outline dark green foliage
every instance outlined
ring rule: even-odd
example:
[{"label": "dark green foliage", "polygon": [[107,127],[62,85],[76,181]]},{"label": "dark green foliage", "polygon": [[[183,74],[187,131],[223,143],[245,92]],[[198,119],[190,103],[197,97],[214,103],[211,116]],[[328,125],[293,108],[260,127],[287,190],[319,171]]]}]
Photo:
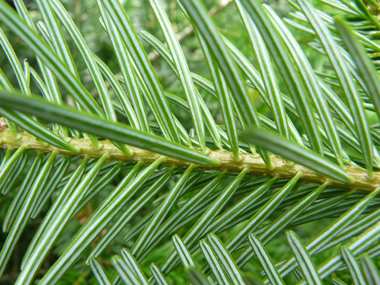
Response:
[{"label": "dark green foliage", "polygon": [[314,2],[303,0],[262,4],[259,0],[140,0],[122,1],[114,0],[74,1],[64,0],[10,1],[0,0],[0,219],[3,228],[0,237],[0,284],[189,284],[373,284],[379,284],[380,226],[380,138],[379,19],[380,3],[376,1],[321,0]]}]

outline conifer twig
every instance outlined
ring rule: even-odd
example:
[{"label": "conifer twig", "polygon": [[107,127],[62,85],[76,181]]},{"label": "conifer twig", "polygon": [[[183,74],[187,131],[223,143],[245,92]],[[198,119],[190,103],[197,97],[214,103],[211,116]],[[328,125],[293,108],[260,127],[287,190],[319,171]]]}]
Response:
[{"label": "conifer twig", "polygon": [[[348,189],[353,189],[365,191],[372,191],[380,186],[380,172],[375,172],[374,178],[370,179],[366,170],[354,167],[347,167],[346,172],[355,179],[355,183],[351,184],[336,181],[298,164],[290,164],[283,158],[272,155],[271,157],[272,163],[276,166],[274,170],[270,171],[260,156],[254,156],[250,154],[241,153],[242,159],[240,162],[236,162],[232,153],[228,151],[213,150],[208,153],[209,158],[221,161],[220,166],[206,165],[197,165],[198,168],[213,170],[227,171],[233,173],[239,173],[245,168],[249,168],[249,174],[256,176],[265,176],[272,177],[277,176],[281,179],[291,179],[299,172],[303,172],[303,177],[299,180],[306,183],[313,183],[322,184],[328,180],[330,183],[330,187],[336,187]],[[100,149],[95,149],[90,139],[79,139],[71,138],[70,144],[80,149],[79,154],[55,147],[49,144],[44,145],[32,135],[25,132],[21,133],[19,139],[15,140],[8,129],[0,130],[0,148],[11,148],[18,149],[21,145],[26,144],[29,150],[40,152],[51,152],[55,150],[61,154],[74,156],[77,155],[99,158],[105,154],[109,155],[111,160],[126,161],[142,161],[146,163],[152,163],[163,155],[128,145],[135,155],[128,157],[108,140],[98,141],[101,145]],[[166,157],[166,165],[181,167],[188,167],[191,163],[170,157]]]}]

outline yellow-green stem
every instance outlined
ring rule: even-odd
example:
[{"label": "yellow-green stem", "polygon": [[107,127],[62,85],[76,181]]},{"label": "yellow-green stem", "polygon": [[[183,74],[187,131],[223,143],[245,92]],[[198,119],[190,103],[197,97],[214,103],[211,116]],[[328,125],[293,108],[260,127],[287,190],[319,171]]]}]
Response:
[{"label": "yellow-green stem", "polygon": [[[240,153],[242,159],[237,163],[232,152],[226,151],[217,150],[208,152],[208,156],[215,160],[221,161],[219,166],[208,165],[210,166],[199,165],[195,166],[204,169],[212,169],[237,173],[242,171],[245,167],[249,169],[249,174],[257,176],[267,176],[272,177],[277,176],[281,179],[291,179],[299,172],[304,173],[301,182],[322,184],[329,180],[331,187],[336,187],[368,191],[372,191],[380,186],[380,172],[374,172],[374,178],[370,179],[366,170],[349,166],[346,171],[349,175],[355,179],[355,183],[351,184],[339,182],[331,179],[296,163],[290,164],[284,159],[277,156],[271,156],[271,160],[275,167],[273,171],[269,171],[264,162],[260,156],[254,156],[250,154]],[[79,154],[62,149],[49,145],[44,145],[32,135],[25,132],[21,133],[18,140],[14,139],[11,132],[7,129],[0,130],[0,148],[9,148],[16,149],[25,143],[29,150],[40,152],[53,152],[55,149],[58,153],[72,156],[79,155],[97,158],[101,158],[104,154],[108,154],[111,160],[126,161],[141,161],[145,163],[152,163],[163,155],[131,146],[127,147],[133,151],[133,156],[127,156],[109,141],[105,140],[100,142],[102,146],[100,149],[95,149],[90,139],[79,139],[73,138],[68,142],[81,150]],[[189,166],[191,163],[170,157],[166,157],[165,164],[178,167]]]}]

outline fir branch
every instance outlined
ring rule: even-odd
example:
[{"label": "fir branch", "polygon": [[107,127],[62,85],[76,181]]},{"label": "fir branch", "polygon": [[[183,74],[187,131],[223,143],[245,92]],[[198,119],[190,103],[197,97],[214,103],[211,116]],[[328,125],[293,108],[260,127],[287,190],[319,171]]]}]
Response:
[{"label": "fir branch", "polygon": [[[353,184],[339,182],[318,173],[305,167],[295,163],[289,163],[283,158],[273,155],[269,157],[276,168],[272,171],[269,170],[260,156],[254,156],[250,154],[240,153],[242,160],[238,163],[234,159],[233,153],[225,150],[213,150],[207,154],[210,158],[221,161],[219,166],[209,165],[197,165],[199,169],[226,171],[232,173],[239,173],[245,168],[249,168],[249,174],[255,176],[279,177],[281,179],[291,179],[299,172],[303,173],[303,177],[299,181],[301,182],[322,184],[329,180],[331,187],[337,187],[353,190],[372,191],[380,186],[380,172],[375,172],[375,177],[370,179],[366,170],[354,167],[349,167],[345,170],[349,176],[356,180]],[[0,148],[8,148],[17,149],[24,144],[31,150],[44,153],[56,151],[61,154],[72,156],[80,155],[85,157],[98,158],[102,157],[104,154],[108,154],[111,160],[124,161],[141,161],[145,163],[152,163],[162,156],[162,155],[136,147],[128,146],[133,152],[133,156],[127,156],[109,141],[105,140],[99,141],[101,148],[95,149],[90,139],[81,139],[71,138],[69,142],[70,145],[79,149],[79,153],[72,152],[67,150],[58,148],[48,144],[43,144],[32,135],[25,132],[21,133],[19,139],[15,140],[7,128],[0,130]],[[187,167],[192,163],[170,157],[166,157],[166,162],[163,164],[179,167]]]}]

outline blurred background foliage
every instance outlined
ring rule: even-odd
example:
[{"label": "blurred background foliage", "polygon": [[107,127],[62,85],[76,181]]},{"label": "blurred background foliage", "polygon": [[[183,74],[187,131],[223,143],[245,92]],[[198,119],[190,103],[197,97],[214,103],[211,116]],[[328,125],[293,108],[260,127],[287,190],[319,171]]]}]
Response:
[{"label": "blurred background foliage", "polygon": [[[115,74],[119,73],[118,65],[107,35],[99,23],[99,11],[95,0],[61,0],[75,22],[93,53],[99,56]],[[246,30],[233,3],[226,5],[230,1],[222,0],[204,0],[206,7],[215,13],[213,18],[223,35],[227,38],[256,66],[256,62]],[[124,169],[117,178],[77,214],[75,218],[67,225],[39,273],[41,277],[66,247],[79,228],[122,178],[129,169]],[[154,35],[164,43],[164,38],[148,0],[121,0],[137,31],[145,30]],[[41,221],[39,217],[31,221],[17,246],[6,272],[0,284],[13,284],[17,277],[22,257]],[[190,70],[211,80],[208,67],[196,38],[193,34],[189,33],[181,42]],[[115,272],[110,261],[112,256],[119,253],[121,247],[131,248],[137,236],[126,244],[123,238],[135,224],[152,209],[145,207],[114,241],[110,247],[98,258],[111,278]],[[85,259],[95,246],[95,243],[63,277],[58,284],[98,284],[90,269],[85,264]],[[329,72],[325,65],[328,64],[328,59],[309,45],[314,36],[288,26],[302,47],[311,64],[316,71]],[[152,62],[164,90],[185,98],[181,83],[163,59],[157,57]],[[177,34],[183,32],[190,24],[174,0],[161,0]],[[151,275],[149,268],[151,261],[159,265],[173,248],[172,241],[169,237],[149,255],[141,264],[142,268],[147,275]],[[275,262],[280,261],[291,254],[285,234],[280,234],[265,247]],[[12,34],[8,28],[2,26],[20,61],[27,59],[31,66],[37,67],[36,60],[31,50]],[[332,221],[326,218],[293,229],[303,241],[309,241]],[[88,90],[94,90],[93,82],[78,50],[67,35],[68,42],[82,81]],[[247,284],[259,284],[254,281],[260,279],[261,266],[255,257],[243,269]],[[217,123],[223,123],[217,100],[203,90],[199,90]],[[283,18],[293,10],[286,0],[270,0],[266,2]],[[184,272],[183,265],[179,265],[166,279],[174,284],[187,284],[188,278]],[[13,85],[17,86],[16,78],[6,57],[0,48],[0,65]],[[188,131],[192,128],[192,121],[185,112],[172,105],[172,110]],[[0,197],[0,223],[4,218],[7,210],[13,198],[12,194]],[[33,0],[24,1],[35,22],[42,20],[37,5]],[[254,90],[250,89],[251,95],[254,99],[259,112],[269,116],[268,110]],[[339,252],[340,248],[336,247],[316,256],[316,264]],[[314,1],[312,3],[316,8],[333,15],[335,10],[322,2]],[[193,255],[195,262],[202,265],[203,256],[199,251]],[[351,279],[347,273],[336,272],[337,276],[348,283]],[[285,278],[286,284],[294,284],[298,281],[293,274]],[[61,88],[61,93],[67,104],[73,104],[65,90]],[[162,191],[163,193],[172,188],[176,181],[172,180]],[[31,92],[39,94],[37,86],[31,80]],[[152,53],[153,49],[147,43],[143,42],[147,53]],[[271,222],[281,214],[281,209],[271,215]],[[0,231],[0,248],[7,235]],[[230,201],[231,205],[241,198],[237,195]],[[189,228],[184,228],[178,232],[187,232]],[[295,120],[296,127],[300,127],[300,123]],[[235,227],[244,227],[244,222]],[[92,91],[92,95],[96,98],[97,94]],[[375,262],[379,266],[379,258]],[[47,205],[45,212],[51,206]],[[233,228],[230,233],[237,231]]]}]

